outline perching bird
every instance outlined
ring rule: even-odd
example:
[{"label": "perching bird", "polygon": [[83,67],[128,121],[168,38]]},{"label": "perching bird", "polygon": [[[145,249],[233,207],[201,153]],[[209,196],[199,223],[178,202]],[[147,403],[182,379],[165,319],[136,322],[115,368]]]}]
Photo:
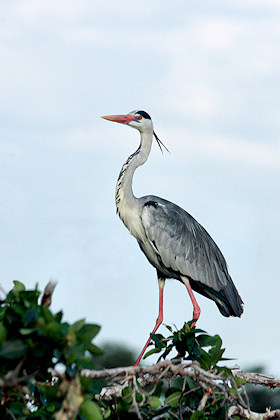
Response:
[{"label": "perching bird", "polygon": [[[200,308],[191,289],[214,301],[222,315],[227,317],[232,316],[240,317],[243,311],[242,300],[229,274],[226,262],[219,248],[204,228],[187,212],[175,204],[159,197],[150,195],[139,198],[135,197],[132,190],[132,181],[135,170],[147,161],[154,136],[160,147],[164,146],[154,132],[151,117],[144,111],[133,111],[126,115],[103,116],[104,119],[128,125],[139,130],[141,137],[140,145],[136,151],[128,157],[120,172],[116,187],[116,202],[117,212],[125,225],[131,233],[137,240],[140,247],[151,264],[156,268],[159,288],[159,313],[152,333],[156,332],[163,320],[163,291],[166,278],[175,278],[186,286],[193,305],[193,328],[200,315]],[[151,339],[149,338],[135,363],[138,365]]]}]

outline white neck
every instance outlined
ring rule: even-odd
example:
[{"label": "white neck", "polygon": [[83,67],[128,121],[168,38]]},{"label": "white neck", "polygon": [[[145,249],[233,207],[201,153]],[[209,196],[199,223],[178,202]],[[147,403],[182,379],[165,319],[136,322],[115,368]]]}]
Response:
[{"label": "white neck", "polygon": [[124,163],[120,172],[116,187],[116,195],[115,197],[117,212],[126,226],[135,237],[135,231],[134,233],[137,224],[137,220],[139,219],[137,210],[138,206],[138,202],[132,191],[132,184],[134,172],[138,167],[146,162],[150,153],[153,137],[153,130],[148,130],[150,131],[141,132],[141,140],[139,148],[134,153],[128,157],[127,161]]}]

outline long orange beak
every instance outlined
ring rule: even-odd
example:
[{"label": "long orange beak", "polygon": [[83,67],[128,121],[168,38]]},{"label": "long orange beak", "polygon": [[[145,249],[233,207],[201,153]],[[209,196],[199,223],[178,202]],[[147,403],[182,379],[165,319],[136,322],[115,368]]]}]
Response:
[{"label": "long orange beak", "polygon": [[129,115],[130,114],[126,115],[116,115],[102,116],[101,118],[111,121],[120,123],[124,124],[128,124],[135,119],[135,116],[133,115]]}]

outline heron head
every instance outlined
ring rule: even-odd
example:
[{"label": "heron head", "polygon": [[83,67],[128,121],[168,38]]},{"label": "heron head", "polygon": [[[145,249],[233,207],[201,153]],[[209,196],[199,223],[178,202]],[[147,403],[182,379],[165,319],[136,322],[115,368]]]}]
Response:
[{"label": "heron head", "polygon": [[117,122],[123,124],[129,125],[130,127],[138,129],[141,133],[146,132],[151,132],[154,136],[162,152],[162,145],[168,152],[168,150],[154,132],[153,128],[153,124],[150,115],[146,111],[140,110],[136,110],[124,115],[117,115],[101,116],[103,118],[110,121]]},{"label": "heron head", "polygon": [[129,126],[137,129],[141,132],[146,131],[153,131],[153,126],[151,118],[148,113],[144,111],[139,110],[141,111],[135,110],[137,111],[133,111],[128,114],[124,115],[115,115],[103,116],[102,118],[123,124],[129,125]]}]

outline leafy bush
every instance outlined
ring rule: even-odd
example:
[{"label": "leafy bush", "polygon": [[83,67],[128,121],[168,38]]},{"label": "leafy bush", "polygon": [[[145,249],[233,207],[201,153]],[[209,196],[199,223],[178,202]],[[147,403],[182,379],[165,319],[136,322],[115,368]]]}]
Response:
[{"label": "leafy bush", "polygon": [[[219,335],[210,336],[203,330],[195,328],[190,328],[192,321],[185,323],[181,330],[173,330],[171,326],[165,326],[171,332],[171,336],[166,338],[160,334],[151,334],[151,337],[154,342],[155,347],[144,355],[145,358],[154,353],[162,352],[158,360],[165,359],[173,349],[177,349],[178,357],[183,358],[186,360],[197,360],[202,368],[208,370],[215,367],[220,360],[228,360],[221,358],[225,350],[222,347],[222,341]],[[209,348],[208,352],[203,348]]]},{"label": "leafy bush", "polygon": [[[145,358],[154,353],[161,353],[158,362],[167,357],[174,348],[178,354],[173,363],[163,365],[153,381],[153,376],[144,379],[140,377],[128,386],[124,387],[121,394],[110,407],[112,414],[115,410],[116,418],[127,418],[128,413],[138,412],[138,418],[148,419],[156,417],[163,419],[176,418],[195,420],[201,419],[205,420],[226,419],[229,406],[241,401],[237,388],[244,384],[244,380],[235,379],[230,369],[224,366],[219,366],[218,362],[227,360],[222,357],[224,352],[221,339],[218,335],[210,336],[200,329],[190,328],[191,322],[185,323],[182,329],[174,331],[170,326],[166,326],[171,334],[168,338],[160,334],[150,334],[153,341],[153,348],[145,354]],[[192,369],[189,374],[185,374],[188,368]],[[204,376],[208,371],[210,376]]]},{"label": "leafy bush", "polygon": [[[221,338],[217,335],[211,336],[199,329],[190,328],[191,322],[187,323],[179,330],[167,326],[169,337],[158,334],[152,334],[152,347],[144,357],[158,352],[159,361],[156,365],[148,367],[121,367],[96,371],[96,367],[116,366],[115,354],[109,346],[107,362],[100,356],[103,351],[92,342],[101,329],[99,325],[86,323],[84,319],[71,324],[62,320],[62,312],[54,313],[45,305],[38,302],[40,294],[39,290],[26,290],[22,283],[15,281],[13,288],[0,303],[0,419],[48,419],[65,420],[69,419],[88,420],[115,419],[163,419],[216,420],[227,418],[229,410],[236,406],[250,409],[239,391],[245,381],[235,378],[229,368],[220,365],[224,351]],[[173,349],[178,355],[172,360],[167,360]],[[119,349],[124,357],[124,350]],[[128,351],[126,358],[131,357]],[[234,419],[241,418],[235,415]]]},{"label": "leafy bush", "polygon": [[[15,281],[14,288],[10,291],[5,300],[1,301],[0,314],[0,375],[2,383],[0,389],[1,395],[0,418],[10,418],[23,419],[27,417],[44,419],[51,417],[52,413],[61,411],[77,413],[82,402],[82,411],[88,411],[88,406],[84,401],[87,394],[99,392],[100,388],[96,381],[80,377],[80,373],[83,368],[94,369],[93,357],[103,352],[91,342],[98,333],[101,326],[86,323],[84,319],[71,324],[62,321],[62,311],[54,315],[49,308],[38,304],[38,299],[40,294],[39,290],[26,291],[22,283]],[[67,399],[72,394],[73,399],[78,399],[68,411]],[[52,370],[62,370],[62,377],[53,376]],[[97,406],[95,408],[101,413]]]}]

